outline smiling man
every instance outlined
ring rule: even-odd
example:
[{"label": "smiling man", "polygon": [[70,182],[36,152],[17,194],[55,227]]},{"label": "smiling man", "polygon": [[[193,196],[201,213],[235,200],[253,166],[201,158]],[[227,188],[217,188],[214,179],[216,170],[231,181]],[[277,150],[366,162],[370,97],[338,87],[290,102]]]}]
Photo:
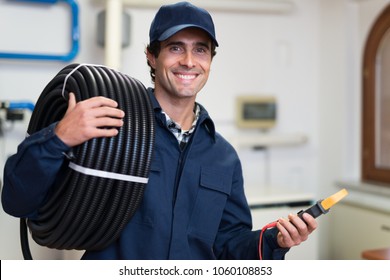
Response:
[{"label": "smiling man", "polygon": [[[244,192],[241,164],[236,151],[216,130],[213,122],[205,108],[195,99],[208,80],[211,65],[218,46],[213,20],[208,12],[187,2],[181,2],[176,4],[161,6],[150,27],[150,41],[146,49],[147,61],[154,87],[147,89],[153,104],[156,139],[149,177],[141,205],[116,241],[100,251],[87,251],[82,259],[260,259],[283,259],[289,248],[303,242],[317,226],[315,219],[306,213],[301,220],[297,215],[289,215],[288,219],[279,219],[275,227],[262,233],[260,229],[253,230],[250,212]],[[29,144],[25,144],[27,152],[14,155],[6,162],[5,182],[3,192],[3,207],[8,213],[33,219],[49,188],[48,182],[56,176],[62,163],[66,159],[62,155],[75,146],[94,137],[108,137],[116,135],[116,127],[122,127],[124,113],[118,109],[115,101],[101,97],[95,97],[76,103],[74,96],[70,95],[68,109],[63,119],[56,124],[54,130],[47,128],[28,138]],[[22,161],[37,162],[32,168],[45,168],[46,178],[26,178],[18,163]],[[30,209],[24,204],[22,214],[19,201],[34,201]],[[101,129],[101,127],[114,127],[113,129]],[[46,162],[50,157],[50,165]],[[30,188],[27,193],[24,188]],[[42,135],[46,137],[43,142]]]},{"label": "smiling man", "polygon": [[191,126],[194,120],[194,106],[197,93],[201,90],[207,81],[209,75],[212,57],[211,52],[212,45],[208,35],[203,31],[197,28],[187,28],[178,32],[167,39],[160,44],[160,52],[157,59],[148,49],[147,56],[149,63],[156,73],[155,80],[155,88],[154,93],[164,111],[184,130],[188,130]]}]

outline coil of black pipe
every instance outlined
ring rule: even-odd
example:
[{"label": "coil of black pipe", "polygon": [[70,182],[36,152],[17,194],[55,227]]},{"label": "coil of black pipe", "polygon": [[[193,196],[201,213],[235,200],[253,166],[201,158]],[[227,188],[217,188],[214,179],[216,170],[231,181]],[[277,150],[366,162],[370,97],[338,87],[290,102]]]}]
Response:
[{"label": "coil of black pipe", "polygon": [[[154,142],[154,116],[150,99],[145,88],[141,82],[122,73],[104,66],[77,64],[70,64],[62,69],[46,86],[37,101],[28,126],[28,134],[32,134],[49,125],[62,119],[67,109],[68,103],[68,94],[73,91],[77,102],[96,96],[105,96],[118,102],[118,107],[125,112],[124,125],[120,128],[117,136],[108,138],[94,138],[72,149],[73,156],[65,161],[66,165],[70,162],[82,168],[132,176],[136,178],[148,178]],[[142,182],[115,179],[85,174],[69,167],[60,175],[61,180],[52,187],[53,191],[43,207],[39,208],[39,217],[33,220],[21,218],[20,227],[21,241],[23,254],[25,259],[32,259],[28,243],[28,228],[34,241],[43,246],[59,249],[94,250],[101,250],[116,240],[141,203],[146,183]]]}]

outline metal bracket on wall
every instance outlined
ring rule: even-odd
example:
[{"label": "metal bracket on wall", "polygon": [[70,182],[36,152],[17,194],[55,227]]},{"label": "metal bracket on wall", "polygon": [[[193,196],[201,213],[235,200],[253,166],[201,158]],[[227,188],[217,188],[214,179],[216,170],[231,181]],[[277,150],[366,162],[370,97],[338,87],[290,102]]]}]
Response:
[{"label": "metal bracket on wall", "polygon": [[78,3],[74,0],[8,0],[11,1],[26,2],[30,2],[48,4],[55,4],[58,2],[64,2],[69,5],[71,9],[72,19],[71,37],[72,41],[72,45],[71,50],[67,53],[58,55],[54,54],[27,53],[0,52],[0,58],[11,59],[41,60],[51,60],[70,61],[77,55],[79,48],[79,21],[78,17],[79,13]]}]

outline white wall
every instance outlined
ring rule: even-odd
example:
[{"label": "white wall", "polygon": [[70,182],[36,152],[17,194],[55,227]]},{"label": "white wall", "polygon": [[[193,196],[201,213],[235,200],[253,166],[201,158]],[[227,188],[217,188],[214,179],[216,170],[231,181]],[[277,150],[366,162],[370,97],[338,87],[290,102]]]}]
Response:
[{"label": "white wall", "polygon": [[[212,12],[220,45],[213,63],[209,83],[200,94],[198,101],[207,107],[220,131],[227,136],[243,132],[234,127],[234,99],[237,95],[250,93],[273,94],[277,98],[280,112],[277,126],[270,132],[275,134],[304,133],[310,141],[302,146],[270,149],[270,182],[274,185],[298,191],[310,192],[319,198],[332,193],[334,181],[341,177],[359,177],[359,130],[360,104],[359,65],[361,40],[372,18],[387,1],[372,0],[368,1],[336,0],[293,0],[294,8],[290,14],[252,14]],[[0,42],[0,51],[31,46],[38,50],[53,50],[66,51],[68,44],[60,34],[69,34],[69,21],[65,5],[50,9],[23,4],[15,5],[3,0],[0,4],[0,21],[14,24],[0,24],[0,34],[7,39],[7,44]],[[43,88],[65,64],[57,62],[0,60],[0,100],[36,100]],[[130,46],[123,50],[121,71],[138,78],[149,87],[150,81],[144,53],[144,49],[148,41],[148,30],[155,11],[150,9],[127,9],[131,17]],[[104,63],[104,51],[96,43],[96,16],[102,8],[93,1],[79,1],[81,30],[80,53],[74,61],[100,64]],[[18,240],[18,225],[15,219],[0,211],[1,224],[0,249],[0,259],[21,258]],[[249,186],[263,187],[264,153],[260,152],[241,151],[246,180]],[[7,132],[0,140],[0,168],[8,155],[14,153],[17,143],[23,139],[27,120]],[[321,258],[328,259],[329,251],[327,236],[328,224],[326,218],[322,218],[320,226],[321,240]],[[34,36],[26,36],[27,27],[33,24],[40,31]],[[43,258],[59,258],[58,251],[46,256],[44,251]]]},{"label": "white wall", "polygon": [[[320,149],[318,158],[319,170],[319,191],[324,194],[330,189],[335,188],[335,180],[360,182],[361,176],[361,93],[362,59],[366,37],[374,21],[384,7],[389,4],[389,0],[356,0],[344,1],[333,0],[329,1],[321,1],[321,21],[320,58],[321,62],[319,66],[320,72],[320,88],[319,95],[320,109],[319,113]],[[322,235],[320,246],[321,258],[327,259],[331,255],[332,245],[328,234],[332,229],[329,219],[325,219],[325,228],[321,231]],[[364,193],[360,199],[364,200]]]}]

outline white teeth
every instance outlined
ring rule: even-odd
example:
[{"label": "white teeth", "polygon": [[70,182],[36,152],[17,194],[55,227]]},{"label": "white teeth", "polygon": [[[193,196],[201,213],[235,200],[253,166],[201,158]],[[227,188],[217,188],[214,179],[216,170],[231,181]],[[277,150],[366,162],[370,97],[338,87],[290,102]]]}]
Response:
[{"label": "white teeth", "polygon": [[188,80],[193,79],[197,76],[193,75],[186,75],[178,74],[177,76],[182,79]]}]

